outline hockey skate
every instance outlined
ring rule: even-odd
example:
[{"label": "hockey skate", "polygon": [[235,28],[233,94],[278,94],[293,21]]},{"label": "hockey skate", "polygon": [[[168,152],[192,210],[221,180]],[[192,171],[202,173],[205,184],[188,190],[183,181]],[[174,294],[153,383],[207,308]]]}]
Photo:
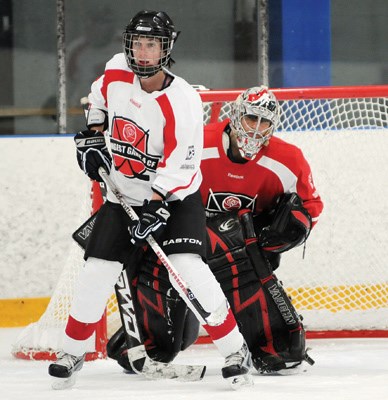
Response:
[{"label": "hockey skate", "polygon": [[50,376],[54,377],[52,384],[52,388],[56,390],[60,390],[65,389],[72,387],[75,383],[76,379],[76,374],[82,367],[85,359],[85,355],[79,357],[68,354],[69,353],[60,352],[57,356],[57,361],[49,365],[48,371]]},{"label": "hockey skate", "polygon": [[253,385],[253,382],[251,372],[252,364],[252,360],[250,352],[245,341],[241,349],[235,353],[233,353],[226,358],[224,367],[222,369],[222,377],[228,381],[232,389],[236,390],[243,386],[249,386]]}]

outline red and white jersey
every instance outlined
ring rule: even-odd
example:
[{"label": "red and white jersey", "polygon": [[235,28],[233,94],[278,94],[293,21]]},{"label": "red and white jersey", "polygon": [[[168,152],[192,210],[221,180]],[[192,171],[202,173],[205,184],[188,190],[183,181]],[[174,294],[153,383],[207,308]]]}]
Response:
[{"label": "red and white jersey", "polygon": [[295,192],[302,198],[304,206],[312,217],[313,225],[316,223],[324,205],[314,185],[310,167],[299,148],[276,137],[271,138],[268,145],[262,147],[254,160],[242,164],[233,162],[227,157],[223,144],[223,132],[229,120],[211,124],[205,126],[205,140],[201,167],[203,178],[201,186],[201,194],[207,213],[212,214],[246,208],[250,209],[256,214],[273,208],[277,199],[281,194]]},{"label": "red and white jersey", "polygon": [[[142,205],[144,199],[151,199],[153,187],[159,193],[171,195],[171,199],[182,199],[198,190],[201,182],[200,164],[203,147],[203,114],[202,103],[198,94],[184,79],[175,76],[170,86],[160,91],[148,93],[141,89],[139,78],[128,67],[123,53],[116,55],[106,64],[105,73],[92,84],[89,100],[91,107],[108,112],[109,122],[109,146],[113,156],[114,166],[111,172],[111,177],[130,205]],[[118,202],[112,194],[108,193],[108,199],[113,202]]]}]

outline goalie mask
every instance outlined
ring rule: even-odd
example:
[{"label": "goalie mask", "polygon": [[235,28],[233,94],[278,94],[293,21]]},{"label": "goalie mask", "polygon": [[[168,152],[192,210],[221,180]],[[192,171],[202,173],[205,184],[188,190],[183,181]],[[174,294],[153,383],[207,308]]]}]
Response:
[{"label": "goalie mask", "polygon": [[165,66],[169,66],[173,61],[170,56],[174,43],[179,33],[175,30],[175,26],[169,16],[164,12],[148,11],[144,10],[135,15],[128,24],[123,35],[123,49],[126,59],[128,65],[139,78],[147,78],[153,76]]},{"label": "goalie mask", "polygon": [[275,95],[264,86],[250,88],[240,94],[231,107],[231,119],[230,123],[232,128],[236,134],[238,148],[241,155],[244,159],[249,160],[254,159],[260,149],[272,136],[279,122],[279,105]]}]

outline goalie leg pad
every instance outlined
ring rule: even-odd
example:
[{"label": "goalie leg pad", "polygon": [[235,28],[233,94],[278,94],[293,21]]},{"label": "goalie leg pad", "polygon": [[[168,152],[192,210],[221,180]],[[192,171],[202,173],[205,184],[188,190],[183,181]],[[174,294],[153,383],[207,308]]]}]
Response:
[{"label": "goalie leg pad", "polygon": [[266,291],[270,296],[277,307],[289,330],[291,331],[300,329],[301,325],[300,318],[283,288],[272,271],[271,265],[263,255],[259,248],[254,228],[252,216],[251,212],[240,212],[240,218],[243,226],[246,245],[247,253],[257,275]]},{"label": "goalie leg pad", "polygon": [[183,350],[193,343],[197,339],[199,331],[199,323],[195,317],[170,283],[167,271],[161,264],[154,254],[146,254],[143,266],[140,271],[136,284],[137,299],[139,304],[139,320],[144,338],[144,343],[146,347],[148,355],[154,360],[166,363],[171,362],[181,350]]},{"label": "goalie leg pad", "polygon": [[107,344],[107,356],[112,359],[116,360],[119,365],[123,368],[126,373],[136,373],[136,371],[141,371],[145,360],[145,358],[131,363],[128,357],[128,351],[139,346],[138,342],[134,340],[126,340],[123,325],[112,336],[109,340]]},{"label": "goalie leg pad", "polygon": [[287,368],[290,359],[301,362],[305,356],[305,342],[294,343],[294,336],[304,332],[299,317],[286,294],[272,271],[271,266],[261,254],[255,241],[252,241],[252,246],[258,250],[259,254],[252,258],[249,246],[250,241],[246,242],[247,228],[254,232],[253,227],[247,227],[239,221],[238,215],[229,214],[213,218],[208,220],[208,264],[215,275],[228,299],[234,313],[240,329],[246,341],[254,359],[256,368],[267,371]]},{"label": "goalie leg pad", "polygon": [[129,350],[135,349],[142,345],[143,340],[140,327],[138,323],[138,311],[139,307],[136,296],[136,292],[132,282],[135,275],[135,269],[126,268],[121,274],[115,286],[116,295],[119,308],[122,326],[111,338],[107,345],[107,352],[109,357],[115,359],[119,365],[123,367],[126,372],[131,373],[141,370],[144,363],[144,359],[134,361],[129,359]]},{"label": "goalie leg pad", "polygon": [[244,337],[253,356],[262,348],[269,348],[276,354],[273,344],[272,329],[276,324],[277,312],[273,313],[262,285],[256,274],[246,251],[244,238],[241,224],[236,214],[228,214],[208,219],[208,254],[207,258],[209,266],[219,282],[230,304],[239,326],[240,330]]},{"label": "goalie leg pad", "polygon": [[307,361],[311,365],[315,362],[307,355],[305,347],[305,332],[299,316],[291,302],[282,285],[277,278],[272,272],[271,264],[263,255],[258,246],[253,224],[252,215],[250,212],[241,212],[240,216],[244,229],[246,240],[246,246],[249,257],[262,284],[266,292],[271,300],[271,304],[275,304],[278,312],[288,332],[288,337],[280,341],[282,345],[278,350],[281,359],[277,360],[274,357],[265,355],[258,356],[258,360],[263,360],[264,367],[262,371],[286,369],[295,367],[303,361]]},{"label": "goalie leg pad", "polygon": [[[144,342],[147,349],[147,354],[154,360],[164,363],[171,362],[179,352],[196,341],[199,331],[199,324],[196,318],[173,288],[169,280],[167,271],[160,264],[154,254],[148,251],[136,270],[128,268],[123,272],[116,286],[116,292],[123,324],[129,334],[125,334],[124,328],[120,328],[109,341],[107,347],[108,356],[116,360],[129,373],[142,370],[145,359],[129,362],[128,357],[128,349],[132,350]],[[135,312],[135,321],[132,319]]]}]

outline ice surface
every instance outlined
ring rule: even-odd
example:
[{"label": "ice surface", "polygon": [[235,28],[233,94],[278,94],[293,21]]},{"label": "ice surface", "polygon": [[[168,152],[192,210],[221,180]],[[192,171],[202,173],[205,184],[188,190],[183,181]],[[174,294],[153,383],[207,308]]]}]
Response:
[{"label": "ice surface", "polygon": [[49,362],[20,360],[13,358],[10,352],[12,342],[18,335],[20,328],[0,329],[0,399],[5,400],[53,400],[57,399],[76,400],[207,400],[287,400],[291,399],[308,400],[388,400],[388,339],[317,339],[308,341],[308,345],[311,349],[310,354],[317,363],[312,367],[306,365],[305,372],[291,376],[254,376],[255,385],[237,392],[232,391],[223,380],[220,373],[223,361],[213,345],[195,345],[179,355],[175,362],[198,364],[206,364],[208,368],[204,378],[201,382],[187,383],[171,381],[150,381],[140,376],[124,374],[119,366],[111,360],[103,360],[86,363],[79,375],[74,389],[63,391],[53,391],[50,387],[50,378],[47,373]]}]

